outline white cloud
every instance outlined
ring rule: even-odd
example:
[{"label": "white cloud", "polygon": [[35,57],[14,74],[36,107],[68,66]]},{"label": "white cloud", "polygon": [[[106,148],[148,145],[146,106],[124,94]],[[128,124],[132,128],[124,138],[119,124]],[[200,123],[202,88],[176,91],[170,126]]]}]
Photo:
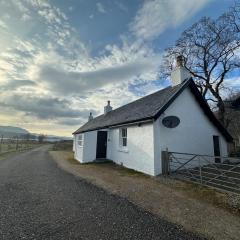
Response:
[{"label": "white cloud", "polygon": [[60,24],[62,23],[60,18],[56,15],[54,11],[50,8],[51,9],[43,9],[38,11],[38,14],[44,18],[45,18],[48,23],[55,23]]},{"label": "white cloud", "polygon": [[200,0],[196,1],[182,0],[169,0],[165,1],[161,0],[148,0],[150,1],[145,1],[143,5],[139,10],[134,20],[130,25],[130,30],[138,37],[146,39],[152,39],[157,37],[167,29],[176,27],[180,25],[185,21],[191,17],[204,6],[212,0]]},{"label": "white cloud", "polygon": [[0,28],[7,29],[8,29],[8,28],[5,22],[1,20],[0,21]]},{"label": "white cloud", "polygon": [[31,94],[27,94],[23,95],[19,94],[9,95],[4,98],[5,99],[0,99],[1,105],[4,107],[9,107],[14,109],[17,111],[24,112],[25,115],[29,115],[31,114],[41,119],[45,119],[68,118],[78,118],[82,116],[86,118],[91,110],[87,109],[80,109],[82,110],[72,108],[71,102],[67,100],[54,97],[44,96],[34,96]]},{"label": "white cloud", "polygon": [[96,3],[97,9],[100,13],[106,13],[106,11],[102,3],[98,2]]},{"label": "white cloud", "polygon": [[123,3],[119,1],[116,1],[114,2],[118,8],[124,12],[128,12],[128,10],[127,6],[123,4]]},{"label": "white cloud", "polygon": [[27,14],[28,15],[30,14],[30,10],[28,9],[23,1],[17,0],[11,0],[11,2],[13,5],[14,6],[23,14]]},{"label": "white cloud", "polygon": [[51,91],[56,92],[56,91],[63,94],[72,94],[76,93],[81,94],[87,91],[97,89],[110,84],[115,84],[136,79],[141,77],[145,73],[156,69],[153,59],[146,59],[146,60],[130,62],[116,66],[85,72],[79,72],[65,71],[60,68],[52,68],[48,66],[43,66],[40,71],[39,76],[39,81],[44,81],[50,89]]},{"label": "white cloud", "polygon": [[21,18],[23,21],[27,21],[31,19],[31,16],[27,14],[23,14]]},{"label": "white cloud", "polygon": [[69,59],[60,55],[51,48],[46,51],[35,54],[32,62],[27,65],[27,67],[25,79],[30,79],[42,84],[47,91],[62,95],[74,95],[78,94],[80,95],[95,89],[99,89],[125,82],[126,84],[136,80],[149,81],[154,80],[158,77],[159,67],[161,63],[161,54],[156,54],[146,45],[139,42],[129,43],[123,39],[123,46],[119,47],[116,45],[107,45],[104,53],[101,57],[93,58]]},{"label": "white cloud", "polygon": [[233,78],[229,78],[225,80],[225,86],[236,90],[236,89],[240,90],[240,77],[231,77]]},{"label": "white cloud", "polygon": [[[26,120],[26,125],[36,130],[39,123],[42,126],[48,125],[47,118],[55,119],[51,122],[51,130],[54,131],[62,124],[67,125],[79,123],[80,126],[86,120],[89,110],[94,111],[94,115],[101,114],[106,101],[110,99],[114,108],[118,107],[137,98],[137,94],[129,90],[129,85],[137,85],[142,84],[143,88],[143,93],[148,93],[154,90],[154,85],[151,81],[157,79],[159,71],[159,66],[161,62],[161,55],[154,53],[151,47],[139,41],[131,41],[125,37],[121,37],[122,43],[117,45],[107,45],[99,57],[91,57],[87,48],[81,41],[75,29],[71,27],[66,16],[59,9],[45,1],[23,0],[25,9],[16,5],[23,16],[28,13],[27,7],[31,8],[30,17],[39,24],[45,30],[43,34],[39,33],[31,38],[25,38],[19,35],[12,36],[13,44],[2,51],[0,55],[0,89],[9,90],[1,94],[2,103],[4,103],[4,114],[8,114],[9,119],[12,119],[14,115]],[[27,18],[23,24],[27,27],[31,22]],[[72,130],[66,129],[70,134],[76,126],[73,126]],[[6,123],[6,119],[1,113],[0,120],[4,118]],[[51,112],[52,107],[56,109],[52,114]],[[49,102],[44,101],[45,97]]]},{"label": "white cloud", "polygon": [[29,87],[36,86],[36,83],[34,81],[28,80],[11,80],[6,83],[1,85],[0,88],[2,90],[11,90],[9,91],[15,90],[19,88],[25,87]]}]

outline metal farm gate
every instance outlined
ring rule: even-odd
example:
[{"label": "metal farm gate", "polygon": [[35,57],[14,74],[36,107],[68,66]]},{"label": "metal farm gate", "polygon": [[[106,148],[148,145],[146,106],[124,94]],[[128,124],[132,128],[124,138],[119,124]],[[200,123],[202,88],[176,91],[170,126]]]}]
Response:
[{"label": "metal farm gate", "polygon": [[240,194],[240,158],[223,157],[202,155],[185,153],[162,151],[162,166],[163,174],[172,176],[177,178],[186,180],[204,185],[226,191],[228,191]]}]

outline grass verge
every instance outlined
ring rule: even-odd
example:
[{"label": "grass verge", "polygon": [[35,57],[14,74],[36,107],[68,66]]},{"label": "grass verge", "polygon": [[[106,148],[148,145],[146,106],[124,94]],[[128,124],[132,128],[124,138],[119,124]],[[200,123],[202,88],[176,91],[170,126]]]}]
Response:
[{"label": "grass verge", "polygon": [[230,203],[227,194],[194,184],[181,181],[170,178],[162,177],[154,177],[148,176],[130,169],[125,168],[110,162],[108,163],[97,163],[81,164],[77,161],[73,159],[73,152],[63,151],[54,151],[50,152],[61,168],[75,175],[85,179],[87,181],[110,192],[126,198],[142,208],[166,219],[171,222],[181,225],[187,230],[203,234],[211,239],[224,240],[232,239],[239,240],[240,228],[239,213],[236,207]]}]

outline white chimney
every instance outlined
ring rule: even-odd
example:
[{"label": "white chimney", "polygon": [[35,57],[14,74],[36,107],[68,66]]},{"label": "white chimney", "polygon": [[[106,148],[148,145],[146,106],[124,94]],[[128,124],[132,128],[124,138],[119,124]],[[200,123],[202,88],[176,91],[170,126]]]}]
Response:
[{"label": "white chimney", "polygon": [[181,55],[177,57],[176,62],[176,68],[172,71],[171,76],[172,86],[176,86],[176,85],[180,84],[187,79],[189,79],[191,76],[190,72],[184,67],[183,62],[184,62],[183,55],[182,57]]},{"label": "white chimney", "polygon": [[88,119],[88,121],[91,121],[93,118],[92,112],[90,112]]},{"label": "white chimney", "polygon": [[110,102],[109,100],[107,106],[104,107],[104,114],[108,113],[108,112],[112,111],[112,107],[110,106]]}]

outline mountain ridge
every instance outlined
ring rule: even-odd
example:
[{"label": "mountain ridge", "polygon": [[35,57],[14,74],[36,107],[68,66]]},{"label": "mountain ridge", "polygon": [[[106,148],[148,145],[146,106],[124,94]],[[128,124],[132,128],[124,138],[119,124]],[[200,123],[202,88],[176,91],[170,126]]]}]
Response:
[{"label": "mountain ridge", "polygon": [[[2,126],[1,124],[0,129],[0,137],[6,138],[23,137],[23,138],[27,135],[29,135],[31,139],[35,139],[37,140],[39,135],[42,135],[40,134],[32,133],[25,129],[20,127],[12,126]],[[51,135],[47,135],[43,134],[45,135],[45,140],[47,141],[51,141],[51,142],[55,141],[66,140],[72,140],[72,138],[70,137],[59,136]]]}]

